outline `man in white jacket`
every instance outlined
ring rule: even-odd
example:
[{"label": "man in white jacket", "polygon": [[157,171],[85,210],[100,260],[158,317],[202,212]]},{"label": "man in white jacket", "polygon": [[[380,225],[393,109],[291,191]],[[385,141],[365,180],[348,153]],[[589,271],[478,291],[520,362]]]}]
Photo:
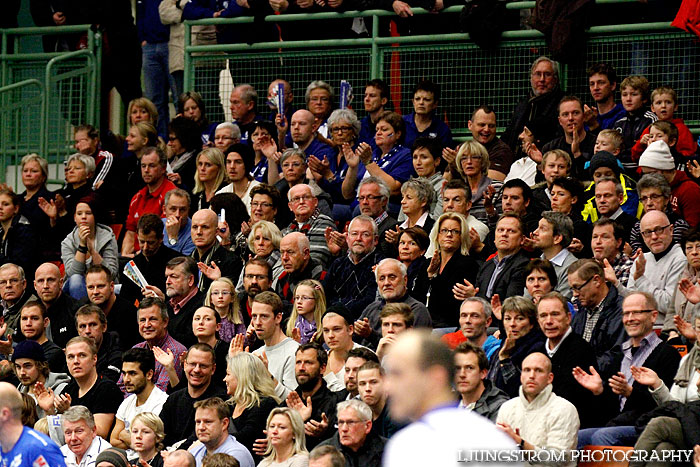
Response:
[{"label": "man in white jacket", "polygon": [[[529,355],[522,363],[520,396],[505,402],[501,407],[497,419],[497,425],[518,444],[521,449],[533,451],[533,460],[538,459],[545,461],[551,460],[551,456],[541,451],[555,451],[557,456],[561,451],[576,450],[579,419],[575,406],[565,399],[552,392],[553,373],[550,359],[544,354],[538,352]],[[567,462],[561,465],[573,466],[577,463],[566,457]],[[529,465],[538,465],[536,461]]]}]

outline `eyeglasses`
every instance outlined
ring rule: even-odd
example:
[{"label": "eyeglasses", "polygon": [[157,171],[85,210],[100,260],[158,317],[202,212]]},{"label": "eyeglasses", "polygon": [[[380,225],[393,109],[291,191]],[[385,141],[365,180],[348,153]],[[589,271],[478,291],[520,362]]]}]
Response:
[{"label": "eyeglasses", "polygon": [[596,276],[594,275],[579,286],[571,285],[570,287],[572,290],[576,292],[579,292]]},{"label": "eyeglasses", "polygon": [[268,276],[266,275],[254,274],[244,274],[244,279],[252,280],[253,279],[260,281],[267,279],[268,279]]},{"label": "eyeglasses", "polygon": [[251,207],[254,208],[269,208],[273,206],[273,204],[268,202],[251,202]]},{"label": "eyeglasses", "polygon": [[623,311],[622,316],[624,318],[635,317],[639,317],[643,315],[641,314],[653,312],[655,310],[649,309],[644,309],[646,310],[625,311]]},{"label": "eyeglasses", "polygon": [[546,78],[550,78],[554,76],[554,73],[552,72],[542,72],[536,71],[538,72],[533,72],[532,75],[533,77],[540,78],[544,77]]},{"label": "eyeglasses", "polygon": [[461,235],[461,230],[459,229],[452,229],[442,228],[440,229],[439,230],[439,234],[444,235],[452,235],[456,236],[457,235]]},{"label": "eyeglasses", "polygon": [[646,230],[641,232],[642,236],[646,238],[651,238],[652,234],[656,234],[658,236],[662,234],[667,228],[671,227],[671,223],[667,225],[662,227],[657,227],[653,229]]},{"label": "eyeglasses", "polygon": [[220,290],[222,291],[214,290],[216,291],[212,291],[211,294],[212,296],[216,296],[218,295],[223,296],[223,297],[232,295],[232,292],[230,291]]},{"label": "eyeglasses", "polygon": [[329,130],[332,132],[348,132],[353,131],[353,127],[351,126],[341,126],[337,127],[334,127]]},{"label": "eyeglasses", "polygon": [[365,200],[370,201],[379,200],[377,199],[382,199],[385,197],[378,195],[368,195],[364,196],[358,196],[357,198],[358,202],[364,202]]},{"label": "eyeglasses", "polygon": [[645,196],[641,196],[640,199],[641,202],[644,203],[651,200],[652,201],[656,201],[664,197],[663,195],[659,194],[650,194],[652,195]]},{"label": "eyeglasses", "polygon": [[308,201],[315,198],[311,195],[302,195],[304,196],[299,196],[291,198],[290,201],[292,203],[298,203],[302,201]]},{"label": "eyeglasses", "polygon": [[296,169],[302,167],[303,164],[300,162],[286,162],[282,164],[282,168],[285,169],[294,168]]}]

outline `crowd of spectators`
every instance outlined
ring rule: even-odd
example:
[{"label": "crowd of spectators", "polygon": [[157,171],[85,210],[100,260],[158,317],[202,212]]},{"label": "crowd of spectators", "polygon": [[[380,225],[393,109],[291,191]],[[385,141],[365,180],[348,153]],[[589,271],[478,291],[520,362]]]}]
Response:
[{"label": "crowd of spectators", "polygon": [[[56,192],[47,190],[48,162],[34,153],[21,159],[24,193],[0,189],[0,296],[3,309],[0,376],[29,397],[37,428],[59,443],[66,465],[93,467],[103,454],[160,465],[287,465],[381,465],[397,465],[398,447],[413,432],[405,424],[423,414],[410,398],[437,381],[444,383],[439,392],[460,408],[486,417],[508,443],[527,450],[568,449],[592,445],[693,448],[700,436],[680,426],[695,413],[698,399],[700,304],[700,199],[698,147],[681,115],[675,90],[640,76],[618,77],[612,65],[597,62],[588,69],[590,96],[569,96],[560,85],[558,63],[540,56],[530,69],[531,90],[514,109],[475,108],[469,119],[470,141],[458,144],[438,112],[441,87],[428,79],[415,84],[411,114],[389,112],[389,89],[381,79],[367,82],[362,103],[367,116],[360,120],[351,108],[336,109],[333,87],[315,80],[306,88],[306,108],[276,113],[274,93],[280,83],[291,93],[290,83],[280,78],[269,84],[267,110],[252,85],[237,85],[229,98],[234,122],[209,123],[200,94],[190,90],[179,99],[183,111],[161,131],[158,103],[142,97],[128,103],[130,127],[122,145],[111,149],[90,124],[74,128],[76,153],[65,161],[65,186]],[[433,383],[408,378],[405,367],[409,337],[449,358],[449,364],[417,363],[422,371],[443,368]],[[7,384],[0,387],[0,412],[13,404],[15,393]],[[497,136],[496,112],[512,112],[505,132]]]}]

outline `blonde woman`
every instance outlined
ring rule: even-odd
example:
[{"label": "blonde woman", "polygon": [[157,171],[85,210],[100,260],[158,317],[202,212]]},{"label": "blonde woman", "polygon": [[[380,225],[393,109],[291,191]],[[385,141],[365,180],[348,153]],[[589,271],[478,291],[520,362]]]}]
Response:
[{"label": "blonde woman", "polygon": [[[276,280],[284,270],[280,259],[281,255],[279,249],[282,235],[278,227],[272,222],[261,220],[252,225],[247,240],[247,245],[254,258],[264,260],[269,264],[272,270],[272,281]],[[244,290],[243,281],[245,272],[245,268],[241,272],[236,288],[239,293]]]},{"label": "blonde woman", "polygon": [[489,216],[495,216],[498,212],[497,207],[493,202],[495,194],[499,192],[503,184],[501,181],[493,180],[488,177],[488,173],[490,165],[489,153],[483,145],[475,141],[468,141],[461,145],[457,153],[455,161],[457,171],[464,181],[468,183],[472,194],[472,206],[469,213],[479,220],[484,223],[488,223]]},{"label": "blonde woman", "polygon": [[130,439],[131,448],[138,457],[131,460],[132,465],[148,465],[151,467],[163,467],[163,461],[160,452],[164,447],[163,442],[165,436],[163,423],[159,417],[153,413],[149,412],[143,412],[136,415],[133,419],[130,426],[131,440]]},{"label": "blonde woman", "polygon": [[204,305],[213,308],[220,317],[221,321],[221,326],[219,330],[219,336],[222,341],[229,343],[238,334],[245,334],[246,330],[246,325],[243,319],[238,298],[232,281],[226,277],[222,277],[212,282],[206,294]]},{"label": "blonde woman", "polygon": [[326,302],[325,293],[323,287],[319,281],[311,279],[307,279],[299,282],[294,291],[294,301],[292,308],[292,312],[287,324],[286,332],[287,336],[295,339],[301,344],[305,344],[312,341],[319,342],[322,337],[322,330],[320,326],[322,317],[326,310]]},{"label": "blonde woman", "polygon": [[223,152],[216,148],[206,148],[201,151],[197,157],[196,167],[197,167],[194,178],[194,187],[190,210],[190,213],[209,208],[211,199],[227,182],[225,159]]},{"label": "blonde woman", "polygon": [[159,116],[156,108],[152,101],[146,98],[142,97],[133,100],[129,102],[127,113],[130,125],[134,125],[139,122],[147,122],[151,124],[155,127],[157,125]]},{"label": "blonde woman", "polygon": [[309,457],[305,441],[304,424],[302,418],[295,410],[285,407],[274,409],[270,414],[267,421],[267,435],[268,445],[265,458],[257,467],[307,467],[309,463]]},{"label": "blonde woman", "polygon": [[280,404],[280,400],[275,393],[275,386],[268,370],[259,358],[248,352],[240,352],[228,358],[225,382],[227,393],[230,397],[228,402],[232,407],[232,419],[230,429],[238,441],[246,447],[253,455],[257,463],[261,459],[253,453],[253,445],[256,439],[265,438],[264,431],[266,427],[266,421],[270,412]]}]

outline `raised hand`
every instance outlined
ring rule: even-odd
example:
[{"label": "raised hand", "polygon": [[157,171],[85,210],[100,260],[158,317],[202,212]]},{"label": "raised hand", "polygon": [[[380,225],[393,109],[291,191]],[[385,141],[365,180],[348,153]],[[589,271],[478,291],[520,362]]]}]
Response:
[{"label": "raised hand", "polygon": [[311,419],[312,409],[312,403],[310,395],[307,399],[306,404],[304,403],[299,395],[296,391],[291,391],[287,397],[286,402],[288,407],[298,412],[304,421]]},{"label": "raised hand", "polygon": [[360,320],[356,320],[354,324],[354,333],[362,337],[368,337],[371,333],[372,330],[369,321],[370,320],[366,317]]},{"label": "raised hand", "polygon": [[38,381],[35,385],[34,394],[37,400],[37,403],[41,409],[48,414],[53,413],[55,409],[54,401],[55,397],[54,392],[51,388],[46,388],[42,382]]},{"label": "raised hand", "polygon": [[699,162],[695,160],[691,160],[686,164],[687,168],[687,170],[691,175],[694,179],[700,178],[700,164]]},{"label": "raised hand", "polygon": [[637,280],[644,275],[646,264],[646,259],[640,247],[632,258],[632,260],[636,258],[635,265],[634,279]]},{"label": "raised hand", "polygon": [[470,244],[470,250],[477,251],[481,251],[483,248],[483,243],[481,240],[480,236],[476,230],[472,227],[469,232]]},{"label": "raised hand", "polygon": [[364,142],[359,144],[355,152],[355,153],[364,165],[368,165],[372,160],[372,150],[371,146],[367,143]]},{"label": "raised hand", "polygon": [[170,368],[174,368],[175,364],[175,357],[171,349],[164,350],[158,346],[154,346],[152,349],[154,354],[155,360],[162,365],[166,369]]},{"label": "raised hand", "polygon": [[300,329],[295,327],[295,328],[292,329],[292,339],[301,344],[301,342],[302,338]]},{"label": "raised hand", "polygon": [[618,281],[615,271],[606,257],[603,261],[604,277],[606,281],[611,283],[617,287]]},{"label": "raised hand", "polygon": [[397,225],[394,230],[390,229],[386,229],[388,230],[385,232],[385,238],[388,243],[394,244],[398,243],[401,233],[401,228]]},{"label": "raised hand", "polygon": [[222,275],[221,271],[214,261],[211,261],[211,267],[202,262],[198,262],[197,265],[200,271],[208,278],[213,281],[218,280]]},{"label": "raised hand", "polygon": [[180,221],[174,216],[168,216],[165,223],[165,227],[168,238],[177,239],[179,234],[180,226]]},{"label": "raised hand", "polygon": [[575,129],[572,135],[571,151],[574,156],[575,157],[579,157],[581,156],[580,147],[580,138],[578,133]]},{"label": "raised hand", "polygon": [[573,238],[571,242],[571,243],[567,249],[571,252],[574,253],[578,253],[582,251],[584,246],[580,239],[576,238]]},{"label": "raised hand", "polygon": [[392,8],[397,15],[403,18],[409,17],[410,16],[414,16],[411,7],[406,3],[400,0],[395,0],[392,4]]},{"label": "raised hand", "polygon": [[443,160],[445,160],[447,164],[448,165],[452,164],[455,160],[456,159],[457,151],[454,149],[447,147],[445,147],[442,152],[442,156]]},{"label": "raised hand", "polygon": [[160,298],[161,300],[165,300],[165,295],[158,287],[151,285],[147,285],[142,289],[142,293],[145,297],[152,296]]},{"label": "raised hand", "polygon": [[612,390],[615,394],[624,396],[625,397],[629,397],[632,392],[632,386],[628,384],[626,378],[623,373],[619,372],[615,375],[609,378],[608,382]]},{"label": "raised hand", "polygon": [[437,247],[430,262],[427,269],[427,273],[429,277],[433,277],[438,274],[441,263],[441,255],[440,251]]},{"label": "raised hand", "polygon": [[590,128],[594,128],[598,126],[597,120],[598,112],[596,107],[589,107],[588,105],[584,105],[584,124]]},{"label": "raised hand", "polygon": [[54,200],[50,200],[48,201],[42,197],[37,200],[40,208],[49,218],[55,220],[58,216],[58,209]]},{"label": "raised hand", "polygon": [[502,305],[499,294],[494,294],[491,299],[492,312],[495,317],[499,320],[503,319],[502,318]]},{"label": "raised hand", "polygon": [[231,357],[236,355],[239,353],[244,351],[245,335],[243,334],[236,334],[230,343],[229,350],[229,354]]},{"label": "raised hand", "polygon": [[461,301],[474,296],[479,292],[479,288],[475,288],[468,280],[464,279],[464,284],[456,283],[453,287],[452,291],[455,299]]},{"label": "raised hand", "polygon": [[347,234],[338,232],[331,227],[327,227],[324,233],[324,235],[328,249],[333,256],[337,256],[343,249],[347,244]]},{"label": "raised hand", "polygon": [[635,380],[641,384],[651,387],[652,389],[656,389],[661,386],[661,380],[658,376],[656,372],[650,369],[645,367],[641,367],[631,366],[630,369],[632,375]]},{"label": "raised hand", "polygon": [[314,420],[310,420],[305,423],[305,433],[307,436],[318,437],[322,435],[325,432],[329,425],[328,419],[324,411],[322,414],[322,420],[319,422]]},{"label": "raised hand", "polygon": [[679,315],[675,315],[673,319],[674,320],[674,324],[681,334],[688,339],[692,341],[696,341],[697,337],[694,327],[692,326],[690,322],[686,321]]},{"label": "raised hand", "polygon": [[61,394],[59,395],[54,395],[54,406],[56,410],[60,413],[64,412],[70,408],[72,400],[70,394]]},{"label": "raised hand", "polygon": [[[6,340],[0,339],[0,353],[7,355],[10,355],[12,352],[12,344],[13,342],[11,334],[8,334]],[[5,336],[7,331],[8,325],[4,320],[5,319],[0,318],[0,321],[2,321],[2,325],[0,325],[0,337]]]},{"label": "raised hand", "polygon": [[391,346],[396,340],[396,334],[388,334],[381,338],[378,344],[376,353],[381,362],[384,355],[386,355],[388,351]]},{"label": "raised hand", "polygon": [[651,137],[652,136],[648,133],[641,137],[639,141],[642,146],[646,146],[649,144]]},{"label": "raised hand", "polygon": [[688,278],[682,278],[679,282],[679,290],[681,291],[688,301],[694,304],[700,303],[700,288],[697,284],[693,284]]},{"label": "raised hand", "polygon": [[572,369],[572,373],[575,380],[582,386],[596,395],[600,395],[604,391],[602,379],[593,366],[589,367],[590,374],[586,372],[578,366]]},{"label": "raised hand", "polygon": [[269,369],[269,362],[268,357],[267,357],[265,352],[263,352],[259,355],[258,356],[264,365],[266,369]]}]

